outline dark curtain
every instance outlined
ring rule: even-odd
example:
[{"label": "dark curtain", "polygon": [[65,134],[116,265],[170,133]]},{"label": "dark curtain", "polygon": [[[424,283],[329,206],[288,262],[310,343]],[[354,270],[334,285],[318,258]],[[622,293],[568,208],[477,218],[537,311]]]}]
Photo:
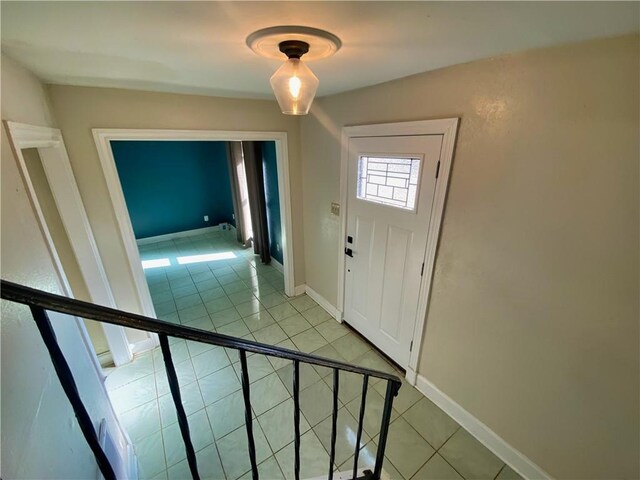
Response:
[{"label": "dark curtain", "polygon": [[247,237],[250,233],[250,228],[247,228],[247,223],[250,219],[245,218],[245,213],[243,207],[243,203],[247,201],[246,196],[246,183],[244,171],[244,162],[241,142],[227,142],[228,157],[232,196],[235,217],[237,241],[246,246],[250,239]]},{"label": "dark curtain", "polygon": [[262,160],[262,146],[261,142],[242,142],[247,189],[251,216],[251,223],[253,234],[252,238],[253,242],[254,253],[260,256],[263,263],[269,264],[271,260],[266,205]]}]

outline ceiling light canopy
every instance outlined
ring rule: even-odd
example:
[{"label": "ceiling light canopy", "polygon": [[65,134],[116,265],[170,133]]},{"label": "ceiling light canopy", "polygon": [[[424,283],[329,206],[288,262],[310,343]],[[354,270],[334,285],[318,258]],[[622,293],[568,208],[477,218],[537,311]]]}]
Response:
[{"label": "ceiling light canopy", "polygon": [[310,27],[292,26],[278,26],[260,30],[250,35],[247,39],[247,45],[256,53],[264,57],[281,59],[283,54],[287,57],[286,61],[273,75],[270,80],[271,85],[282,112],[291,115],[305,115],[309,111],[319,84],[319,80],[301,58],[305,55],[305,60],[316,60],[333,55],[341,46],[341,42],[338,37],[328,32]]}]

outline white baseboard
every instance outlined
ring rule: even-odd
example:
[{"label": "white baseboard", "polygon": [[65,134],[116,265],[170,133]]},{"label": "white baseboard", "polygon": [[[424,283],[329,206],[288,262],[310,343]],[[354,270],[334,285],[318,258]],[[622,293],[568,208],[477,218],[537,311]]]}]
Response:
[{"label": "white baseboard", "polygon": [[297,296],[301,295],[305,293],[306,293],[306,285],[304,284],[300,285],[299,285],[294,288],[294,295]]},{"label": "white baseboard", "polygon": [[110,351],[107,351],[96,355],[101,366],[102,367],[106,367],[114,364],[113,357]]},{"label": "white baseboard", "polygon": [[422,375],[417,375],[416,388],[457,422],[479,441],[525,479],[551,479],[550,475],[534,463],[519,451],[510,445],[483,423],[444,393]]},{"label": "white baseboard", "polygon": [[270,263],[275,269],[284,274],[284,266],[274,258],[272,256],[271,259]]},{"label": "white baseboard", "polygon": [[151,350],[157,346],[157,344],[152,337],[137,342],[132,344],[130,344],[130,348],[133,354],[136,354]]},{"label": "white baseboard", "polygon": [[[123,430],[117,418],[116,419],[116,424],[110,424],[103,418],[100,424],[98,434],[99,442],[118,478],[125,478],[129,480],[138,480],[138,465],[133,445],[126,431]],[[113,432],[108,427],[120,429],[118,433],[122,436],[119,442],[116,435],[114,439]],[[105,480],[101,472],[98,469],[97,476],[97,480]]]},{"label": "white baseboard", "polygon": [[155,243],[184,237],[195,236],[213,232],[220,231],[220,226],[211,226],[202,228],[167,234],[144,238],[140,239],[136,239],[137,246]]},{"label": "white baseboard", "polygon": [[136,455],[132,444],[127,444],[127,470],[129,475],[127,478],[131,480],[138,480],[139,476],[137,456]]},{"label": "white baseboard", "polygon": [[306,294],[310,297],[324,309],[334,318],[339,322],[342,322],[342,312],[338,310],[335,306],[306,284],[305,289]]}]

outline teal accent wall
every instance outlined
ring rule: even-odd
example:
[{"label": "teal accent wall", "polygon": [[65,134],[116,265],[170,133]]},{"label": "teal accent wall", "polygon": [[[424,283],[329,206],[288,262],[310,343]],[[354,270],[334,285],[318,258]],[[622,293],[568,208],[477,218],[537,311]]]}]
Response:
[{"label": "teal accent wall", "polygon": [[[143,238],[217,225],[223,222],[234,224],[230,177],[225,142],[205,141],[112,141],[111,144],[119,177],[136,238]],[[209,223],[203,220],[204,215],[209,215]]]},{"label": "teal accent wall", "polygon": [[263,168],[264,183],[268,226],[269,231],[270,251],[271,257],[277,260],[280,264],[284,265],[282,247],[282,232],[280,206],[278,183],[275,142],[271,141],[262,142]]}]

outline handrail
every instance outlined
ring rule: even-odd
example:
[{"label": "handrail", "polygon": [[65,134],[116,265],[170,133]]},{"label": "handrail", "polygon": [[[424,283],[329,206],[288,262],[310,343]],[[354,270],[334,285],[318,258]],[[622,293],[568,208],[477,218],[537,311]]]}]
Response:
[{"label": "handrail", "polygon": [[244,339],[168,322],[83,301],[35,289],[4,280],[0,280],[1,298],[18,303],[37,306],[48,310],[112,324],[166,335],[228,348],[240,349],[253,353],[263,354],[325,367],[338,369],[391,381],[399,386],[402,382],[396,375],[325,358],[315,355]]},{"label": "handrail", "polygon": [[[169,336],[238,350],[241,370],[241,383],[245,408],[245,425],[253,480],[259,480],[254,439],[249,377],[246,353],[250,352],[287,359],[293,361],[294,439],[294,479],[299,480],[300,470],[300,437],[299,366],[301,362],[333,369],[333,397],[331,447],[328,480],[333,478],[337,428],[339,377],[340,370],[363,375],[363,386],[352,478],[358,480],[380,480],[393,403],[401,385],[401,380],[395,375],[288,349],[175,324],[42,291],[0,279],[0,294],[2,299],[28,306],[50,355],[58,377],[75,413],[82,431],[106,480],[116,480],[116,475],[98,441],[92,422],[80,397],[70,367],[59,346],[46,311],[51,311],[103,322],[158,333],[169,385],[186,451],[187,461],[194,480],[199,480],[196,456],[192,442],[186,413],[182,404],[179,384],[168,341]],[[369,377],[387,380],[387,385],[378,441],[374,471],[366,470],[363,477],[356,477],[357,470]]]}]

